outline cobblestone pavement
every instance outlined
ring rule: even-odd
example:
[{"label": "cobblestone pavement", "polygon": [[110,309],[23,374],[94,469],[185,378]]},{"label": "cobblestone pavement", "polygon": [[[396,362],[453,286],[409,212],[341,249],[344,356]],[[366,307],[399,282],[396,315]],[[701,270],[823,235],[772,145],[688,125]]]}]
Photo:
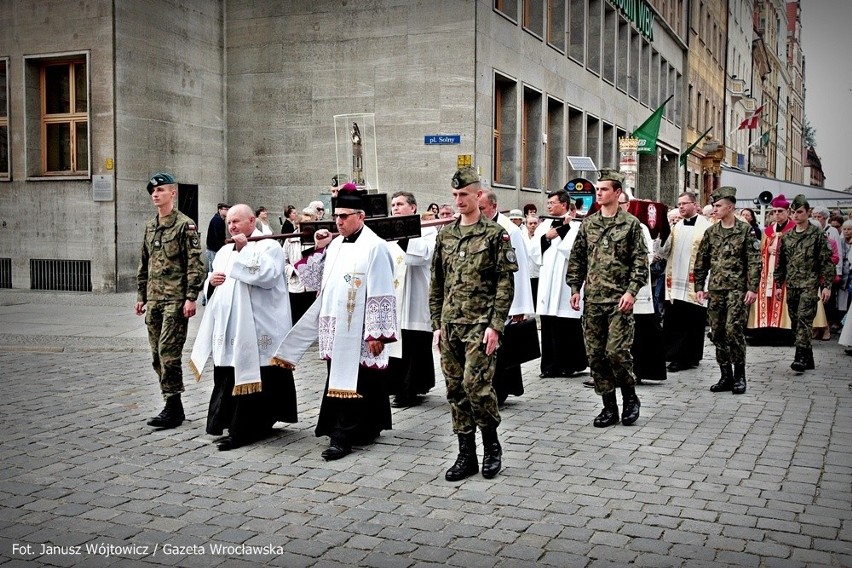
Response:
[{"label": "cobblestone pavement", "polygon": [[334,463],[319,458],[327,442],[313,436],[325,365],[308,356],[296,371],[300,422],[279,426],[276,436],[246,448],[219,453],[203,431],[211,383],[186,382],[187,423],[174,430],[156,431],[144,424],[161,407],[141,319],[132,316],[132,295],[82,296],[0,292],[0,373],[3,396],[0,411],[0,564],[68,566],[372,566],[379,567],[445,565],[468,568],[510,566],[852,566],[852,395],[850,391],[850,359],[834,341],[815,344],[816,370],[798,378],[788,369],[791,348],[749,347],[747,395],[713,394],[706,389],[717,377],[709,344],[701,368],[670,375],[668,382],[639,387],[643,413],[636,426],[596,429],[590,424],[601,403],[582,379],[538,379],[536,362],[524,365],[526,395],[510,398],[503,412],[504,471],[491,481],[478,475],[453,485],[442,478],[457,453],[442,386],[433,390],[421,407],[394,411],[394,427],[375,444]]}]

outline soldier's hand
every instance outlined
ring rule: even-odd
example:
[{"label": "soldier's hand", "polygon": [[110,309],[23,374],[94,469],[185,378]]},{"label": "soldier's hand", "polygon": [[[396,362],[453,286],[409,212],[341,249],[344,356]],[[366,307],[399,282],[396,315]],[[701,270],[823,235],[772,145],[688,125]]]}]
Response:
[{"label": "soldier's hand", "polygon": [[193,317],[196,313],[196,302],[193,300],[186,300],[183,309],[183,314],[185,318],[189,318]]},{"label": "soldier's hand", "polygon": [[757,298],[757,294],[756,293],[751,291],[747,291],[745,294],[744,301],[745,305],[749,306],[755,302]]},{"label": "soldier's hand", "polygon": [[618,307],[621,312],[626,313],[632,311],[633,306],[635,302],[634,296],[630,292],[625,292],[620,299]]},{"label": "soldier's hand", "polygon": [[441,336],[441,330],[439,329],[433,331],[433,340],[432,344],[434,349],[438,349],[439,347]]},{"label": "soldier's hand", "polygon": [[708,299],[709,295],[707,292],[703,291],[697,291],[696,294],[696,298],[699,302],[703,303],[706,299]]},{"label": "soldier's hand", "polygon": [[829,288],[823,288],[820,293],[820,295],[821,299],[824,304],[828,302],[831,296],[831,289]]},{"label": "soldier's hand", "polygon": [[489,356],[493,355],[496,351],[499,345],[499,333],[495,330],[489,327],[485,331],[482,343],[486,344],[486,355]]},{"label": "soldier's hand", "polygon": [[570,304],[572,309],[576,311],[579,311],[580,307],[580,294],[578,293],[573,293],[570,299]]},{"label": "soldier's hand", "polygon": [[135,307],[135,315],[140,316],[144,314],[145,312],[145,302],[136,302]]}]

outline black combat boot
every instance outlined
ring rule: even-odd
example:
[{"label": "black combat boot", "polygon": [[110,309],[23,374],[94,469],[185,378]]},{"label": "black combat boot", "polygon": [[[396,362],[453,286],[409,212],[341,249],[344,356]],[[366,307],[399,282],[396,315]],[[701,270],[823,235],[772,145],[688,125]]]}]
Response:
[{"label": "black combat boot", "polygon": [[459,444],[459,453],[456,462],[446,471],[445,478],[448,481],[459,481],[479,472],[479,466],[476,451],[475,432],[465,434],[458,434]]},{"label": "black combat boot", "polygon": [[603,395],[602,396],[604,407],[598,416],[594,419],[593,423],[594,427],[603,428],[619,423],[619,413],[615,390]]},{"label": "black combat boot", "polygon": [[639,417],[641,404],[636,394],[635,387],[631,386],[629,387],[623,386],[621,389],[623,403],[622,408],[622,424],[628,426],[634,424]]},{"label": "black combat boot", "polygon": [[720,364],[721,377],[718,382],[710,387],[711,392],[720,392],[729,391],[732,389],[733,379],[733,372],[730,364]]},{"label": "black combat boot", "polygon": [[742,394],[746,392],[745,362],[734,363],[734,378],[731,390],[732,390],[733,394]]},{"label": "black combat boot", "polygon": [[802,373],[806,368],[806,362],[804,352],[804,348],[796,347],[795,351],[794,360],[791,364],[790,368],[797,373]]},{"label": "black combat boot", "polygon": [[813,356],[813,351],[812,347],[808,348],[803,348],[803,358],[805,366],[805,370],[815,370],[815,364]]},{"label": "black combat boot", "polygon": [[497,429],[492,429],[482,430],[483,448],[484,452],[482,466],[482,476],[487,479],[494,478],[501,469],[502,464],[501,460],[502,456],[502,449],[497,436]]},{"label": "black combat boot", "polygon": [[167,397],[164,408],[159,415],[148,420],[147,425],[160,428],[173,428],[181,425],[185,418],[184,410],[183,410],[180,393]]}]

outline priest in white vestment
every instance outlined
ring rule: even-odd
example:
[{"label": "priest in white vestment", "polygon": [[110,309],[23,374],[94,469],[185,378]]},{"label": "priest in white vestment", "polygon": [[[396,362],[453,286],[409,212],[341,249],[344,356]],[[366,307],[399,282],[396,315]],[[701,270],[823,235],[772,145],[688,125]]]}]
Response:
[{"label": "priest in white vestment", "polygon": [[382,430],[390,429],[392,425],[387,373],[389,350],[385,345],[398,340],[397,310],[393,279],[393,260],[384,241],[365,225],[363,205],[359,193],[344,187],[339,191],[333,215],[339,235],[332,240],[326,230],[315,233],[316,250],[295,266],[306,287],[318,288],[320,292],[317,300],[281,342],[273,358],[275,364],[292,368],[318,337],[320,357],[328,362],[329,373],[315,432],[317,436],[330,436],[330,446],[321,454],[325,460],[337,460],[349,454],[353,445],[371,444]]},{"label": "priest in white vestment", "polygon": [[[393,398],[391,405],[396,408],[412,407],[422,403],[422,396],[430,391],[435,385],[435,373],[432,344],[431,320],[428,303],[431,278],[431,264],[438,230],[433,227],[423,227],[420,237],[387,242],[395,266],[395,285],[401,341],[390,344],[389,376]],[[417,215],[417,200],[411,192],[399,191],[391,196],[391,215]]]},{"label": "priest in white vestment", "polygon": [[541,354],[540,377],[567,377],[584,370],[588,365],[581,321],[583,307],[581,302],[579,310],[574,310],[569,303],[573,292],[566,282],[567,265],[573,243],[579,229],[579,223],[573,220],[576,214],[576,207],[567,191],[559,190],[548,194],[547,206],[549,215],[560,219],[542,219],[538,227],[539,245],[535,251],[542,256],[533,260],[541,265],[536,310],[541,320]]},{"label": "priest in white vestment", "polygon": [[695,193],[683,192],[678,197],[677,202],[680,221],[673,227],[666,245],[668,252],[666,270],[665,299],[667,303],[664,313],[663,331],[669,372],[677,372],[681,370],[697,367],[703,356],[706,319],[706,305],[698,300],[695,292],[694,269],[698,249],[706,230],[711,226],[711,222],[698,213]]},{"label": "priest in white vestment", "polygon": [[[510,321],[519,322],[524,320],[526,314],[535,314],[535,308],[532,298],[532,293],[529,272],[530,263],[527,254],[527,248],[520,228],[498,210],[497,196],[494,191],[489,188],[482,188],[482,192],[479,198],[479,207],[485,217],[495,222],[505,229],[508,234],[517,259],[518,270],[513,273],[514,287],[513,299],[508,314]],[[509,395],[519,396],[523,395],[524,391],[521,369],[521,365],[506,365],[501,358],[502,353],[498,351],[497,361],[495,373],[492,383],[499,404],[503,404]],[[504,332],[502,350],[503,354],[512,347],[507,346],[509,340]]]},{"label": "priest in white vestment", "polygon": [[251,208],[242,204],[229,208],[225,224],[233,242],[225,245],[218,251],[207,280],[208,303],[193,348],[189,365],[199,381],[207,360],[212,356],[214,367],[213,379],[214,385],[209,405],[206,430],[208,434],[221,436],[227,428],[229,435],[217,441],[219,450],[229,450],[269,436],[276,421],[293,423],[297,421],[296,393],[292,371],[269,365],[269,361],[278,345],[291,328],[291,318],[287,287],[283,275],[285,262],[283,250],[277,241],[270,239],[251,242],[247,238],[260,236]]}]

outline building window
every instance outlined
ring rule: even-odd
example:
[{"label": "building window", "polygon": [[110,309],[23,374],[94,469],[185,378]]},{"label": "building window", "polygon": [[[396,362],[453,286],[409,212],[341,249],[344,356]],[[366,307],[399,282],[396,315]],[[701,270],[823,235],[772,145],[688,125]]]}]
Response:
[{"label": "building window", "polygon": [[559,188],[563,185],[562,166],[565,160],[564,129],[564,104],[556,99],[548,98],[547,105],[547,136],[546,140],[545,187],[548,191]]},{"label": "building window", "polygon": [[593,162],[600,165],[600,147],[601,143],[600,128],[600,120],[590,115],[587,115],[586,120],[586,155],[592,158]]},{"label": "building window", "polygon": [[495,0],[494,4],[494,8],[514,21],[517,22],[518,8],[517,0]]},{"label": "building window", "polygon": [[521,168],[522,172],[522,187],[529,188],[541,188],[542,139],[542,93],[529,88],[524,88],[523,97],[522,130],[522,148],[521,152],[522,160]]},{"label": "building window", "polygon": [[0,180],[10,180],[9,149],[9,134],[8,111],[8,59],[0,59]]},{"label": "building window", "polygon": [[565,53],[566,45],[566,8],[565,4],[566,0],[548,0],[547,5],[547,42],[554,47]]},{"label": "building window", "polygon": [[589,4],[588,25],[588,50],[587,69],[592,72],[599,75],[601,68],[601,52],[603,19],[602,10],[603,8],[601,0],[590,0]]},{"label": "building window", "polygon": [[617,77],[616,84],[617,88],[623,92],[627,93],[628,75],[629,49],[630,39],[630,25],[624,18],[620,17],[618,28],[618,47],[616,59],[617,59]]},{"label": "building window", "polygon": [[[576,156],[582,156],[586,155],[584,142],[585,138],[585,124],[583,112],[578,109],[569,107],[568,122],[567,155]],[[580,172],[574,171],[569,162],[567,165],[566,181],[580,175]]]},{"label": "building window", "polygon": [[617,37],[617,28],[618,16],[615,10],[608,5],[605,6],[604,25],[604,33],[602,45],[603,59],[602,78],[615,85]]},{"label": "building window", "polygon": [[586,0],[569,0],[569,56],[581,64],[585,62],[585,22],[586,24],[585,12]]},{"label": "building window", "polygon": [[544,23],[544,0],[523,0],[523,27],[540,37],[543,37]]},{"label": "building window", "polygon": [[90,168],[89,147],[89,104],[88,97],[89,87],[87,58],[84,54],[62,58],[40,59],[28,59],[26,68],[28,85],[38,85],[37,89],[27,89],[27,112],[28,132],[37,126],[39,134],[39,146],[28,144],[27,153],[28,175],[35,176],[88,176]]},{"label": "building window", "polygon": [[493,177],[494,183],[510,185],[515,186],[515,176],[517,125],[516,100],[517,86],[514,81],[501,75],[495,75],[494,114],[493,149],[494,170]]}]

